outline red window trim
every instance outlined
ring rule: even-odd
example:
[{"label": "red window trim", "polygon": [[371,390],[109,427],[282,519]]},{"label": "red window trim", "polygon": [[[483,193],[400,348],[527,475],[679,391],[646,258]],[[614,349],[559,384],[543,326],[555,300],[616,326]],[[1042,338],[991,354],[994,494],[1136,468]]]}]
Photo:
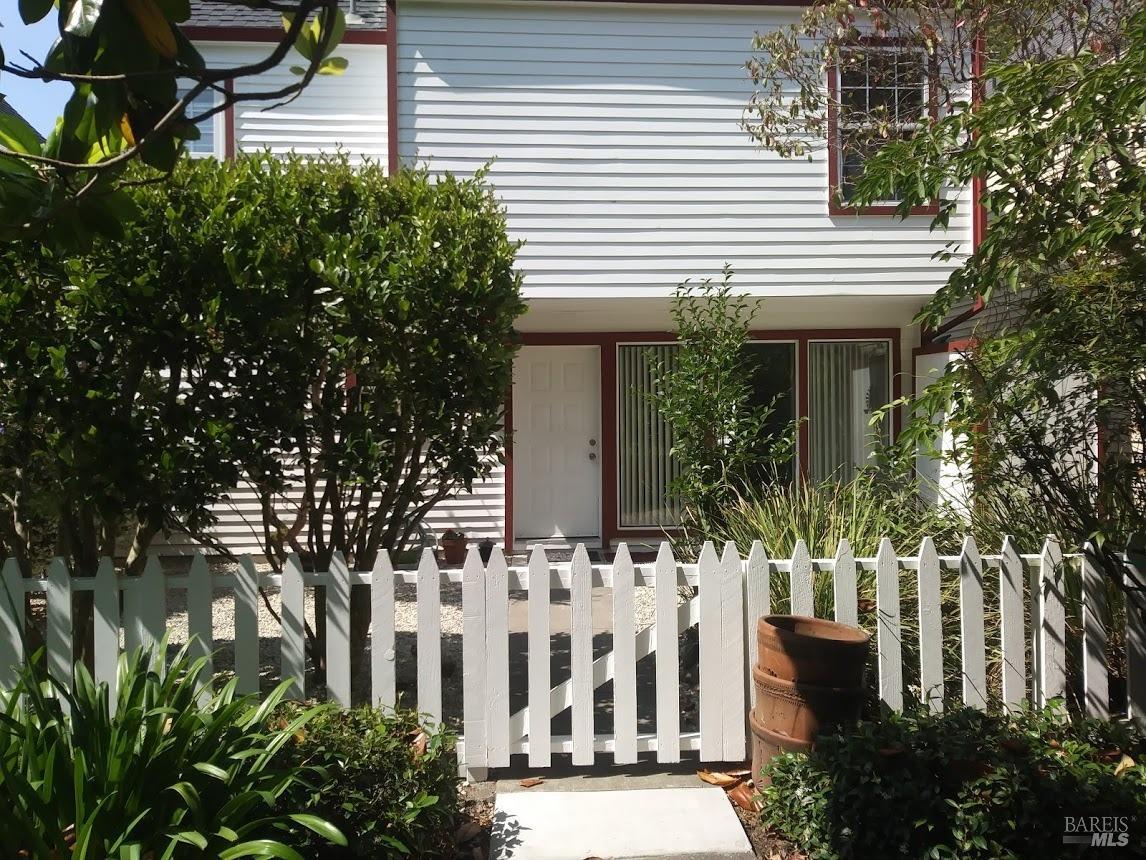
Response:
[{"label": "red window trim", "polygon": [[[839,65],[833,64],[827,69],[828,110],[828,208],[830,216],[856,215],[861,216],[875,215],[888,216],[897,214],[900,210],[896,204],[884,204],[860,207],[840,202],[840,183],[837,104],[839,91]],[[938,104],[936,78],[937,71],[932,64],[928,77],[928,112],[932,120],[938,119]],[[905,40],[866,37],[860,40],[859,48],[865,46],[907,47]],[[909,216],[934,216],[938,214],[941,202],[936,198],[931,203],[909,208]]]},{"label": "red window trim", "polygon": [[[615,541],[631,538],[663,537],[674,534],[674,530],[645,527],[620,527],[618,503],[617,394],[616,361],[618,344],[635,341],[652,343],[676,341],[675,335],[664,331],[629,331],[621,332],[566,333],[562,332],[521,333],[522,346],[566,346],[583,345],[600,347],[601,437],[601,543],[607,549]],[[892,400],[902,397],[904,380],[901,333],[899,328],[872,328],[868,329],[806,329],[752,330],[749,334],[752,340],[795,342],[797,350],[796,413],[800,421],[798,445],[801,451],[807,452],[811,443],[807,418],[810,414],[810,370],[808,366],[809,343],[815,341],[887,340],[891,347]],[[504,545],[507,551],[512,551],[515,539],[513,521],[513,485],[512,386],[506,395],[505,432]],[[893,414],[892,429],[893,439],[902,431],[903,416],[898,408]],[[805,459],[799,463],[799,473],[806,478],[807,466]]]}]

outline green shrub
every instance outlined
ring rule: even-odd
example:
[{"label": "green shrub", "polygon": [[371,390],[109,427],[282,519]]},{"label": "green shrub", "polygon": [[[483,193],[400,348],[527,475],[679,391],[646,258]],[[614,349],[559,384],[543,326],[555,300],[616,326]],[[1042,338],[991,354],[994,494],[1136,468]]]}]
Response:
[{"label": "green shrub", "polygon": [[893,714],[885,720],[863,723],[851,733],[822,738],[811,754],[787,754],[772,760],[764,769],[773,782],[763,790],[763,820],[793,840],[813,859],[886,857],[961,858],[1051,857],[1062,855],[1065,816],[1126,816],[1132,846],[1140,850],[1146,845],[1136,815],[1146,811],[1146,766],[1128,763],[1123,756],[1138,757],[1143,744],[1122,725],[1094,720],[1067,721],[1062,710],[1026,711],[1010,718],[962,708],[938,716]]},{"label": "green shrub", "polygon": [[[337,824],[348,837],[350,847],[336,850],[311,839],[309,857],[451,857],[458,810],[458,778],[453,736],[447,730],[424,731],[416,713],[404,710],[394,711],[363,707],[350,710],[327,711],[314,718],[283,752],[291,766],[316,765],[328,774],[326,780],[309,786],[295,785],[289,801]],[[283,722],[291,719],[299,706],[290,705],[278,719]]]},{"label": "green shrub", "polygon": [[323,709],[302,710],[280,728],[267,729],[267,717],[280,703],[286,687],[282,685],[262,702],[235,694],[235,680],[215,692],[199,680],[204,660],[190,661],[184,648],[164,672],[161,646],[158,657],[142,651],[120,659],[115,714],[110,716],[108,685],[96,685],[81,663],[74,668],[74,694],[47,676],[40,656],[29,662],[14,690],[0,696],[0,804],[5,818],[0,830],[0,856],[45,858],[222,857],[270,856],[303,859],[283,841],[288,822],[326,841],[345,841],[335,827],[311,814],[283,812],[277,800],[308,771],[304,767],[283,767],[275,758],[289,739]]}]

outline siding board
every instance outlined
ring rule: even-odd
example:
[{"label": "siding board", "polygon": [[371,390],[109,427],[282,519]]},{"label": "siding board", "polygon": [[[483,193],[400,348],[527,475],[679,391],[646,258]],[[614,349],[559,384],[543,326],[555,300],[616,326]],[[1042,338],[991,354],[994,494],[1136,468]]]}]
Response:
[{"label": "siding board", "polygon": [[519,254],[527,297],[666,296],[682,280],[717,275],[725,260],[732,264],[738,289],[768,294],[789,289],[829,295],[853,292],[928,296],[961,260],[933,260],[949,240],[970,243],[969,206],[955,213],[948,235],[929,235],[928,217],[898,223],[887,217],[828,216],[827,158],[822,148],[810,159],[785,160],[760,150],[740,125],[751,88],[743,67],[755,32],[796,22],[800,9],[540,3],[423,2],[404,3],[398,44],[399,150],[404,162],[428,164],[432,170],[469,174],[492,162],[489,177],[506,207],[510,235],[526,241]]}]

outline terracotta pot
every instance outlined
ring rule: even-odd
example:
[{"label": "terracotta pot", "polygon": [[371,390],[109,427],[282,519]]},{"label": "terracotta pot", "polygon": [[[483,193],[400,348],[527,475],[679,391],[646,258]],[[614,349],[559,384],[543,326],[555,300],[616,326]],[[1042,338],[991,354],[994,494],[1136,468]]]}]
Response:
[{"label": "terracotta pot", "polygon": [[763,674],[783,680],[824,687],[855,688],[862,687],[870,634],[858,628],[824,619],[785,615],[768,615],[758,621],[758,664]]},{"label": "terracotta pot", "polygon": [[761,787],[770,783],[769,779],[762,777],[760,773],[762,767],[775,756],[783,752],[809,752],[812,748],[812,742],[795,739],[781,733],[772,731],[759,723],[754,714],[749,711],[749,724],[752,737],[752,777],[757,787]]},{"label": "terracotta pot", "polygon": [[858,719],[863,702],[863,687],[829,687],[804,684],[772,677],[764,673],[758,665],[752,669],[756,692],[755,716],[760,725],[772,731],[781,733],[794,739],[810,741],[822,733],[833,731]]},{"label": "terracotta pot", "polygon": [[464,563],[467,550],[467,540],[464,536],[460,538],[442,538],[441,543],[444,563],[451,565],[459,565]]}]

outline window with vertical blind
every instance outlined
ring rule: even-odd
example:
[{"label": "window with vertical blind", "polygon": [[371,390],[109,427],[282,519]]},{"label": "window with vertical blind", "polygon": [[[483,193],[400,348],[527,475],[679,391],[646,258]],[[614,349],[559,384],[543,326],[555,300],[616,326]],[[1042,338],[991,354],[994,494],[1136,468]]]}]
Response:
[{"label": "window with vertical blind", "polygon": [[886,341],[824,341],[809,343],[809,451],[807,455],[809,475],[815,482],[835,478],[846,479],[870,461],[878,443],[890,441],[890,427],[887,415],[875,426],[870,425],[874,413],[891,401],[891,365],[890,344]]},{"label": "window with vertical blind", "polygon": [[652,400],[658,367],[663,364],[671,367],[678,347],[674,344],[655,345],[623,345],[618,348],[617,365],[618,409],[618,462],[619,526],[624,527],[670,527],[680,523],[680,503],[668,493],[668,485],[680,473],[674,460],[670,455],[674,435]]},{"label": "window with vertical blind", "polygon": [[[674,439],[671,429],[658,412],[652,398],[656,382],[657,368],[662,364],[671,366],[678,346],[670,343],[651,345],[620,345],[617,357],[618,418],[618,496],[619,524],[621,528],[670,527],[680,524],[680,503],[668,493],[669,484],[680,473],[671,454]],[[759,405],[775,403],[768,426],[773,432],[783,433],[795,417],[796,346],[792,343],[752,342],[747,345],[748,363],[751,368],[754,402]],[[762,472],[761,480],[776,480],[776,475]],[[789,481],[794,470],[779,477]]]}]

